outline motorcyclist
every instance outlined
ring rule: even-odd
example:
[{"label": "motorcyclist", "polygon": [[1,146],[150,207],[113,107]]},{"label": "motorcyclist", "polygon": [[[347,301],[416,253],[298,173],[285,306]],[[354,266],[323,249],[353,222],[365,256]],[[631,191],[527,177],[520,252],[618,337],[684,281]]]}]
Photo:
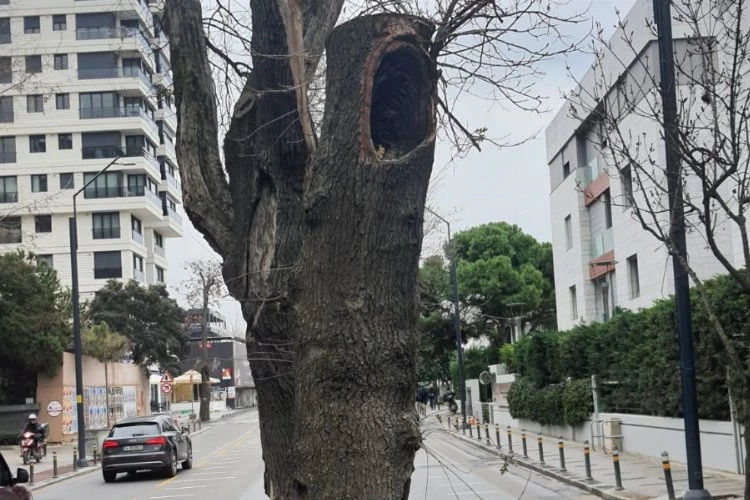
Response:
[{"label": "motorcyclist", "polygon": [[34,444],[35,449],[43,437],[44,433],[42,425],[38,422],[36,414],[32,413],[28,417],[27,421],[22,431],[22,435],[28,432],[33,434]]}]

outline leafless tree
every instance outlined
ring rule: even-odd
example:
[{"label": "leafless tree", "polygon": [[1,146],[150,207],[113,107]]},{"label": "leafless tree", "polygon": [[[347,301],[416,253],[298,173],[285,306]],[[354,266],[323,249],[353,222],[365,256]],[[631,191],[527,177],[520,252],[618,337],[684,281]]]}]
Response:
[{"label": "leafless tree", "polygon": [[[579,18],[558,16],[556,0],[458,0],[427,2],[348,3],[343,0],[251,0],[249,13],[237,8],[232,1],[217,0],[204,17],[199,0],[167,0],[166,7],[178,118],[177,151],[181,167],[184,206],[194,224],[224,260],[223,272],[229,292],[240,301],[247,324],[248,354],[258,394],[266,492],[272,498],[408,498],[414,455],[421,442],[413,401],[416,384],[417,332],[417,277],[424,209],[438,131],[452,138],[457,147],[478,146],[489,139],[486,131],[459,118],[455,100],[469,90],[523,109],[536,110],[541,99],[529,81],[538,75],[538,63],[572,48],[558,28]],[[325,53],[325,91],[315,82]],[[215,40],[217,36],[233,44],[234,52]],[[227,118],[218,117],[223,105],[232,111]],[[316,102],[325,103],[322,112],[313,108]],[[218,138],[225,133],[223,151]]]},{"label": "leafless tree", "polygon": [[[672,5],[678,108],[677,152],[680,163],[680,181],[684,192],[687,230],[694,249],[708,248],[727,273],[750,295],[750,246],[747,228],[747,212],[750,205],[750,92],[750,20],[747,0],[704,2],[693,0],[673,0]],[[569,97],[571,114],[582,121],[582,129],[596,129],[594,144],[610,166],[608,174],[624,187],[619,203],[629,208],[635,220],[677,258],[689,275],[714,330],[721,340],[731,374],[729,382],[742,401],[750,401],[750,351],[733,332],[726,331],[712,308],[696,263],[677,251],[670,227],[670,203],[665,168],[662,121],[655,25],[642,19],[620,20],[617,35],[607,42],[599,30],[595,64],[587,77]],[[750,429],[750,410],[742,404],[746,429]],[[750,498],[750,476],[746,476],[745,498]],[[745,432],[745,445],[750,450],[750,433]],[[748,456],[745,469],[750,475],[750,460]]]},{"label": "leafless tree", "polygon": [[201,310],[201,319],[200,364],[201,382],[199,418],[203,421],[210,421],[210,399],[211,393],[210,370],[211,366],[208,359],[208,332],[210,308],[217,305],[217,301],[226,295],[222,275],[221,262],[208,260],[195,260],[185,264],[186,271],[191,276],[180,285],[190,306]]}]

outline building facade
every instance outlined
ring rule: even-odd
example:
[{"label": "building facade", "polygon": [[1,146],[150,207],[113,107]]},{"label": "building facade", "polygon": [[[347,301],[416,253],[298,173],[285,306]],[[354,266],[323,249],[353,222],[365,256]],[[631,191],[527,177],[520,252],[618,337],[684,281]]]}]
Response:
[{"label": "building facade", "polygon": [[182,236],[182,219],[176,211],[182,196],[175,151],[176,113],[172,102],[168,42],[161,26],[162,5],[153,0],[0,0],[0,252],[21,248],[36,253],[39,259],[56,269],[63,284],[70,285],[71,276],[69,219],[73,213],[73,195],[110,163],[115,163],[77,196],[79,290],[85,296],[97,291],[109,279],[135,279],[144,284],[165,283],[167,270],[166,239]]},{"label": "building facade", "polygon": [[[638,0],[623,21],[628,40],[623,35],[623,29],[617,30],[609,42],[609,47],[584,76],[546,129],[547,159],[551,184],[550,202],[558,329],[565,330],[583,322],[607,321],[618,307],[635,310],[649,306],[656,300],[674,294],[672,261],[664,245],[645,229],[634,213],[633,205],[643,206],[649,185],[638,186],[631,168],[615,159],[611,141],[618,140],[631,150],[641,149],[633,154],[654,159],[654,182],[666,182],[663,170],[666,164],[661,125],[651,110],[659,108],[657,41],[646,20],[654,20],[652,0]],[[701,280],[727,272],[710,251],[701,231],[689,231],[687,237],[689,259]],[[690,26],[676,18],[672,22],[676,63],[682,67],[677,73],[678,98],[690,92],[688,66],[692,56],[687,44],[693,32]],[[732,262],[739,263],[742,255],[738,251],[738,231],[718,220],[717,243]],[[689,177],[685,188],[688,195],[697,187]],[[613,137],[613,121],[617,123],[618,137]],[[667,215],[663,212],[660,224],[667,224]]]}]

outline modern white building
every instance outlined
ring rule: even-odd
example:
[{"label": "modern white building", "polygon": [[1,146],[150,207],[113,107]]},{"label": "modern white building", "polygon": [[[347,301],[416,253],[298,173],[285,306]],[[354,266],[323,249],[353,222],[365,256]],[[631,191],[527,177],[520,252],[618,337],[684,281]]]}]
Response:
[{"label": "modern white building", "polygon": [[[595,110],[602,105],[610,107],[607,116],[617,116],[620,130],[625,131],[634,148],[648,149],[651,145],[658,165],[665,165],[664,143],[661,139],[662,125],[641,110],[658,102],[658,47],[652,29],[647,26],[647,20],[653,20],[653,0],[638,0],[624,20],[630,43],[623,41],[623,30],[618,30],[610,40],[611,48],[581,79],[580,83],[546,129],[547,159],[551,184],[550,201],[558,328],[564,330],[582,322],[607,321],[617,307],[637,310],[649,306],[656,300],[674,294],[672,263],[665,247],[651,234],[645,231],[633,214],[633,200],[643,201],[644,192],[634,188],[633,174],[629,168],[613,165],[605,141],[612,140],[611,132]],[[726,272],[710,251],[700,231],[688,232],[688,250],[690,262],[702,279]],[[692,29],[675,19],[672,24],[675,43],[675,60],[684,65],[691,59],[685,45]],[[730,226],[718,234],[718,244],[734,262],[742,262],[736,242],[738,237]],[[678,71],[678,92],[688,87]]]},{"label": "modern white building", "polygon": [[117,157],[117,162],[77,197],[79,251],[78,255],[80,290],[84,296],[98,290],[110,278],[135,279],[144,284],[165,282],[167,239],[182,236],[182,220],[176,209],[182,198],[174,143],[176,116],[170,93],[171,82],[168,43],[160,25],[163,6],[148,0],[0,0],[0,253],[20,248],[32,251],[57,270],[63,284],[70,285],[69,219],[73,211],[73,194]]}]

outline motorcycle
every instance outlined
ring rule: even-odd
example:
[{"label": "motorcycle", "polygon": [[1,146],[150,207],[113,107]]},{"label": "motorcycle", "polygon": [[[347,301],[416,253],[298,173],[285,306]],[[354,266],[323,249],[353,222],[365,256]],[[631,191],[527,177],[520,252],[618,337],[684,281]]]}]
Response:
[{"label": "motorcycle", "polygon": [[458,410],[458,406],[455,400],[454,394],[453,392],[449,392],[443,396],[443,401],[447,403],[449,408],[449,411],[455,414]]},{"label": "motorcycle", "polygon": [[34,446],[34,433],[30,432],[26,432],[22,434],[21,443],[21,447],[22,457],[24,465],[28,465],[31,461],[33,457],[38,464],[41,461],[42,457],[46,455],[46,444],[44,436]]}]

